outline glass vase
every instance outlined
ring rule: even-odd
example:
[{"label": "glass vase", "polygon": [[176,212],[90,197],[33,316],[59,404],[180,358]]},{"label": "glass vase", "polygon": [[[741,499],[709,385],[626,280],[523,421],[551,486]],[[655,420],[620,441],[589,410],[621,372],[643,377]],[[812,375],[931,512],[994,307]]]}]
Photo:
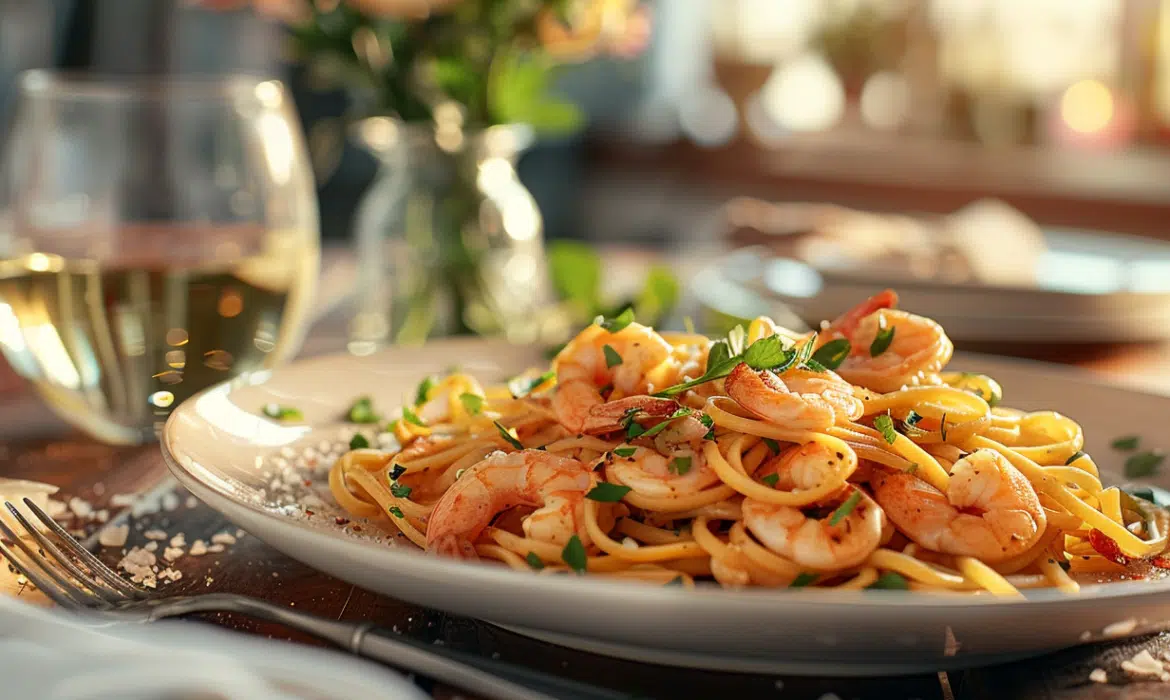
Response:
[{"label": "glass vase", "polygon": [[516,343],[536,342],[560,330],[549,314],[551,295],[544,252],[542,220],[535,200],[516,176],[515,161],[531,142],[531,129],[522,125],[499,125],[476,131],[407,124],[381,117],[364,120],[357,128],[358,141],[379,159],[379,172],[357,209],[355,237],[359,259],[358,306],[350,331],[350,351],[363,355],[387,343],[419,343],[432,336],[455,334],[502,335]]}]

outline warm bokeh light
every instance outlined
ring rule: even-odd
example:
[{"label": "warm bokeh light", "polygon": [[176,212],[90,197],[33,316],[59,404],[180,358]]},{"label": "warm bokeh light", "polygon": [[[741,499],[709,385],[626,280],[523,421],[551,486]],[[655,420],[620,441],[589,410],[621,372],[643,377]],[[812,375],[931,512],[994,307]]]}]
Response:
[{"label": "warm bokeh light", "polygon": [[774,121],[788,130],[805,132],[826,130],[838,122],[845,110],[845,94],[840,78],[823,57],[815,54],[806,54],[779,67],[762,89],[762,97],[765,108]]},{"label": "warm bokeh light", "polygon": [[1109,125],[1115,115],[1115,106],[1113,96],[1108,87],[1098,80],[1082,80],[1069,87],[1062,96],[1060,106],[1061,117],[1072,130],[1080,133],[1089,134],[1101,131]]}]

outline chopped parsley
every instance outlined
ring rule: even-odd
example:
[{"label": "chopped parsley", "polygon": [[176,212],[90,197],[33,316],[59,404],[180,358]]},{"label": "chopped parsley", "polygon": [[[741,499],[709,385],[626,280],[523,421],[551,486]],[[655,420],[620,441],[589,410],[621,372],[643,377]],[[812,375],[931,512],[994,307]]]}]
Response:
[{"label": "chopped parsley", "polygon": [[479,395],[465,392],[460,395],[459,399],[465,410],[472,415],[478,415],[482,410],[484,402],[484,397]]},{"label": "chopped parsley", "polygon": [[533,379],[529,379],[522,377],[515,377],[509,380],[507,385],[513,398],[522,398],[528,395],[541,386],[554,379],[556,375],[554,370],[550,370]]},{"label": "chopped parsley", "polygon": [[885,441],[889,444],[893,444],[897,439],[898,435],[894,428],[893,419],[887,414],[882,414],[875,417],[873,422],[874,428],[880,432]]},{"label": "chopped parsley", "polygon": [[404,514],[402,510],[397,506],[391,506],[388,510],[388,512],[398,518],[404,518]]},{"label": "chopped parsley", "polygon": [[635,421],[631,420],[627,426],[626,431],[626,437],[629,439],[633,439],[641,436],[648,431],[641,425]]},{"label": "chopped parsley", "polygon": [[369,441],[365,436],[359,433],[355,433],[349,442],[349,446],[351,450],[369,448]]},{"label": "chopped parsley", "polygon": [[1086,456],[1086,452],[1079,450],[1074,453],[1066,460],[1065,464],[1066,466],[1071,465],[1075,462],[1081,458]]},{"label": "chopped parsley", "polygon": [[632,456],[636,453],[636,447],[622,447],[620,448],[615,448],[612,452],[616,455],[623,458],[628,458]]},{"label": "chopped parsley", "polygon": [[619,353],[610,345],[607,344],[602,347],[606,363],[607,368],[611,368],[622,364],[623,360]]},{"label": "chopped parsley", "polygon": [[424,404],[428,400],[430,391],[437,385],[437,379],[432,375],[424,378],[417,387],[414,405],[417,406]]},{"label": "chopped parsley", "polygon": [[355,400],[355,401],[348,410],[346,418],[349,423],[366,424],[378,423],[381,419],[377,412],[373,408],[372,401],[369,396],[364,396]]},{"label": "chopped parsley", "polygon": [[587,556],[583,545],[577,534],[574,534],[562,550],[562,559],[567,566],[571,569],[579,574],[585,573],[587,568]]},{"label": "chopped parsley", "polygon": [[406,472],[406,468],[400,465],[394,465],[389,473],[389,477],[391,481],[396,481]]},{"label": "chopped parsley", "polygon": [[682,575],[678,575],[663,585],[666,586],[684,586],[684,581]]},{"label": "chopped parsley", "polygon": [[493,421],[493,425],[496,427],[500,434],[510,445],[518,450],[526,449],[516,436],[514,436],[510,429],[506,428],[497,421]]},{"label": "chopped parsley", "polygon": [[907,473],[913,475],[918,471],[919,467],[918,463],[911,463],[909,467],[904,471]]},{"label": "chopped parsley", "polygon": [[704,439],[709,440],[714,439],[714,419],[710,416],[706,414],[700,414],[698,419],[702,424],[708,428],[708,432],[705,434]]},{"label": "chopped parsley", "polygon": [[616,333],[621,331],[634,322],[635,318],[632,308],[627,308],[611,320],[600,316],[595,322],[604,329],[612,333]]},{"label": "chopped parsley", "polygon": [[405,499],[409,497],[412,491],[412,487],[395,482],[390,485],[390,490],[393,496],[397,498],[401,498]]},{"label": "chopped parsley", "polygon": [[860,490],[854,489],[852,494],[832,513],[829,519],[829,525],[834,526],[849,515],[856,507],[860,501],[862,495]]},{"label": "chopped parsley", "polygon": [[811,359],[817,362],[828,370],[836,370],[847,358],[851,351],[851,344],[849,340],[840,338],[828,342],[814,352]]},{"label": "chopped parsley", "polygon": [[739,363],[741,358],[737,355],[733,356],[727,341],[718,341],[712,345],[708,353],[707,368],[703,375],[693,380],[667,388],[654,394],[657,397],[670,397],[683,393],[692,388],[727,376]]},{"label": "chopped parsley", "polygon": [[763,438],[763,443],[766,445],[773,455],[778,455],[780,452],[779,442],[774,439],[768,438]]},{"label": "chopped parsley", "polygon": [[1140,444],[1140,436],[1133,435],[1129,436],[1119,437],[1113,440],[1111,444],[1114,449],[1122,451],[1129,451],[1137,449]]},{"label": "chopped parsley", "polygon": [[526,561],[531,568],[535,570],[540,570],[544,568],[544,563],[536,553],[530,551],[525,558]]},{"label": "chopped parsley", "polygon": [[586,494],[586,498],[599,502],[619,502],[631,489],[630,487],[606,482],[601,482]]},{"label": "chopped parsley", "polygon": [[891,571],[883,573],[875,582],[866,587],[869,589],[888,590],[908,590],[909,586],[908,582],[901,574]]},{"label": "chopped parsley", "polygon": [[779,479],[779,475],[775,473],[769,474],[761,478],[761,482],[770,487],[771,488],[775,488],[777,484]]},{"label": "chopped parsley", "polygon": [[803,366],[808,369],[815,372],[827,372],[828,368],[815,359],[810,357],[804,364]]},{"label": "chopped parsley", "polygon": [[1136,478],[1149,476],[1157,472],[1165,458],[1165,453],[1160,450],[1153,450],[1132,455],[1126,461],[1124,467],[1124,472],[1127,477]]},{"label": "chopped parsley", "polygon": [[755,370],[764,370],[779,366],[790,359],[790,353],[784,346],[780,336],[768,336],[751,344],[743,353],[743,361]]},{"label": "chopped parsley", "polygon": [[674,420],[691,414],[693,410],[686,407],[681,407],[663,421],[657,424],[649,429],[644,431],[640,436],[647,437],[652,437],[663,431]]},{"label": "chopped parsley", "polygon": [[681,476],[686,474],[691,470],[692,464],[692,457],[675,457],[672,461],[669,467],[669,470]]},{"label": "chopped parsley", "polygon": [[805,572],[800,574],[789,584],[789,588],[801,588],[815,582],[818,578],[818,574],[814,573]]},{"label": "chopped parsley", "polygon": [[914,410],[910,410],[907,415],[904,421],[905,425],[910,426],[915,426],[924,418]]},{"label": "chopped parsley", "polygon": [[402,418],[407,422],[419,426],[426,426],[425,422],[409,407],[403,407],[402,412]]},{"label": "chopped parsley", "polygon": [[885,316],[879,313],[879,329],[869,348],[870,356],[877,357],[884,353],[889,347],[895,335],[896,328],[891,327],[887,327]]},{"label": "chopped parsley", "polygon": [[282,406],[272,403],[270,403],[263,406],[262,412],[265,416],[279,420],[303,420],[303,413],[298,409],[294,407]]}]

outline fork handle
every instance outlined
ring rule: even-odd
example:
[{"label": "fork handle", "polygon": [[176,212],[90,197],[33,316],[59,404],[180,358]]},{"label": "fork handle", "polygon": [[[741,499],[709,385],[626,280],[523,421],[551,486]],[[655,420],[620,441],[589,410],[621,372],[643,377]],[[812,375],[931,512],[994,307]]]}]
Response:
[{"label": "fork handle", "polygon": [[530,669],[525,667],[411,639],[369,623],[357,623],[328,620],[246,596],[231,594],[210,594],[168,600],[159,604],[152,612],[152,620],[205,612],[232,612],[280,623],[290,628],[332,643],[357,655],[443,682],[492,700],[627,700],[630,695]]}]

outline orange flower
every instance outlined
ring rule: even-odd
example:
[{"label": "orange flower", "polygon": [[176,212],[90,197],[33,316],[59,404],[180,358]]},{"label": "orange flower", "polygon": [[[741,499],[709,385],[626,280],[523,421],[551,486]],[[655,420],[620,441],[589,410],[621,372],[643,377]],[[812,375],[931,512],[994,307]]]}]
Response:
[{"label": "orange flower", "polygon": [[600,54],[607,54],[625,58],[634,58],[646,48],[651,34],[650,10],[635,0],[580,0],[571,7],[567,24],[550,9],[543,10],[537,18],[536,31],[538,39],[549,54],[561,60],[586,60]]},{"label": "orange flower", "polygon": [[[445,11],[462,0],[315,0],[318,9],[326,10],[343,3],[371,17],[410,19],[420,19],[439,12]],[[194,4],[216,11],[239,9],[251,5],[257,14],[291,24],[300,24],[310,18],[310,0],[194,0]]]}]

